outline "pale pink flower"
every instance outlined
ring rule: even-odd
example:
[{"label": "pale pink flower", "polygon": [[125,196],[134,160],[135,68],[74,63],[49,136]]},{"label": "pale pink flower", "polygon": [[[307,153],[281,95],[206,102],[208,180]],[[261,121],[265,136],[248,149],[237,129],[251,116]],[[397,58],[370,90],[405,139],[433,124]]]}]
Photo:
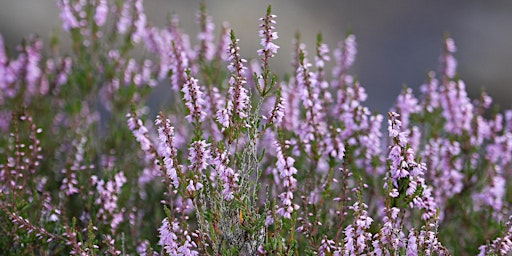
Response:
[{"label": "pale pink flower", "polygon": [[96,25],[100,26],[100,27],[104,25],[107,19],[108,11],[108,5],[107,0],[99,0],[99,4],[96,7],[95,11],[94,18]]}]

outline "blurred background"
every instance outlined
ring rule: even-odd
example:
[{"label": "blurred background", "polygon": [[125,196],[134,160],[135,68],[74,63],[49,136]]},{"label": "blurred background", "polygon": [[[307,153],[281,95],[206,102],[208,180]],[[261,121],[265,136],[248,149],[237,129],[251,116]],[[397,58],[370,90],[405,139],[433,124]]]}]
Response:
[{"label": "blurred background", "polygon": [[[379,1],[360,0],[356,1],[342,0],[270,0],[266,1],[244,0],[206,0],[207,9],[218,29],[224,21],[229,22],[240,42],[240,46],[245,59],[257,58],[256,51],[259,47],[258,28],[258,18],[264,16],[267,4],[272,4],[273,13],[277,15],[278,44],[282,47],[272,64],[279,73],[292,72],[289,66],[292,37],[299,30],[311,56],[314,52],[316,34],[320,31],[332,50],[349,30],[357,36],[358,53],[355,65],[351,71],[359,79],[369,95],[367,105],[373,110],[384,113],[391,107],[395,98],[405,85],[417,89],[423,82],[428,71],[438,69],[438,57],[441,52],[442,40],[445,33],[453,37],[457,46],[458,73],[465,82],[473,99],[484,88],[502,108],[511,108],[512,84],[512,0],[481,1],[477,0],[464,0],[450,1],[440,0],[418,1],[409,0]],[[0,0],[0,32],[11,51],[22,39],[33,32],[47,39],[55,29],[61,29],[55,0]],[[155,25],[164,26],[170,13],[179,15],[183,29],[194,39],[198,30],[194,20],[200,0],[146,0],[144,4],[149,22]]]}]

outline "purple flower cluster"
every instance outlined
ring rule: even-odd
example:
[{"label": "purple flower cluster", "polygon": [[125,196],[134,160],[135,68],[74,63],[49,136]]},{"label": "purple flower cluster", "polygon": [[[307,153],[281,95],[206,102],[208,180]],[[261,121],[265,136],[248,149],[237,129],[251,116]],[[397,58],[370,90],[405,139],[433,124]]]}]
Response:
[{"label": "purple flower cluster", "polygon": [[275,141],[275,146],[277,154],[277,161],[276,166],[278,174],[285,189],[285,191],[280,194],[279,197],[281,201],[281,206],[277,209],[276,213],[284,217],[285,218],[290,219],[293,212],[299,209],[299,206],[293,203],[293,197],[294,192],[297,188],[297,181],[294,176],[297,174],[297,170],[294,166],[295,160],[291,157],[285,155],[283,145],[279,141]]},{"label": "purple flower cluster", "polygon": [[175,160],[177,156],[177,150],[174,144],[174,127],[172,127],[169,119],[164,119],[160,114],[155,121],[155,123],[158,127],[158,137],[160,143],[158,149],[159,149],[159,153],[163,158],[163,162],[166,176],[171,180],[171,184],[177,189],[179,185],[178,172],[176,165]]},{"label": "purple flower cluster", "polygon": [[[213,155],[212,161],[212,165],[217,175],[221,182],[222,188],[222,195],[224,199],[229,201],[234,198],[234,194],[238,186],[239,178],[239,174],[233,169],[229,165],[229,159],[228,152],[219,150],[217,149]],[[216,177],[213,177],[212,180],[216,180]]]},{"label": "purple flower cluster", "polygon": [[190,76],[190,72],[188,69],[188,77],[181,91],[183,92],[183,97],[185,101],[185,104],[189,111],[189,115],[186,116],[187,121],[190,122],[200,123],[204,120],[206,116],[206,112],[203,110],[205,102],[204,101],[203,93],[198,85],[198,80]]},{"label": "purple flower cluster", "polygon": [[278,16],[271,14],[269,9],[265,17],[258,19],[263,22],[260,26],[261,30],[259,31],[259,35],[261,39],[260,45],[264,47],[258,50],[258,54],[262,59],[263,63],[264,62],[268,61],[268,58],[273,57],[277,52],[279,48],[273,41],[278,38],[277,32],[273,31],[275,30],[274,24],[276,24],[275,18]]},{"label": "purple flower cluster", "polygon": [[217,119],[225,129],[226,128],[234,125],[236,119],[243,119],[248,117],[249,100],[248,91],[245,87],[246,83],[246,72],[247,68],[243,64],[247,61],[240,57],[238,42],[239,40],[235,38],[233,32],[231,32],[231,42],[229,50],[229,61],[228,70],[232,73],[229,82],[230,86],[228,90],[229,95],[229,99],[226,103],[226,106],[217,112]]},{"label": "purple flower cluster", "polygon": [[[50,56],[44,53],[42,41],[32,36],[16,49],[17,55],[8,54],[0,35],[0,130],[9,136],[0,137],[0,220],[6,226],[0,230],[0,245],[12,245],[5,254],[60,253],[87,255],[105,254],[176,255],[295,255],[304,253],[322,255],[440,255],[458,254],[503,255],[512,252],[512,205],[508,180],[512,178],[512,111],[492,111],[492,98],[483,92],[478,99],[471,100],[457,72],[456,47],[453,39],[445,37],[438,75],[431,71],[417,96],[409,87],[402,90],[388,115],[387,136],[383,135],[384,116],[370,111],[364,104],[368,96],[362,84],[349,72],[357,52],[356,36],[349,34],[332,51],[318,34],[314,55],[309,55],[298,34],[294,40],[291,73],[284,79],[272,72],[270,64],[279,49],[275,17],[269,7],[259,26],[260,49],[256,51],[258,58],[247,65],[233,31],[225,23],[215,37],[215,25],[202,3],[196,17],[200,32],[193,38],[180,30],[178,16],[173,16],[165,29],[153,26],[144,11],[143,0],[112,1],[102,0],[57,0],[64,29],[72,39],[71,53],[62,56],[53,47]],[[145,100],[157,84],[167,84],[174,102],[157,114]],[[147,55],[139,56],[130,51],[141,47]]]},{"label": "purple flower cluster", "polygon": [[[197,246],[192,239],[190,234],[186,231],[181,230],[178,222],[173,221],[170,224],[167,217],[162,222],[159,232],[160,239],[158,243],[164,249],[167,254],[172,255],[194,256],[200,254],[195,250],[194,250]],[[186,238],[182,245],[180,242],[182,235]]]},{"label": "purple flower cluster", "polygon": [[[422,217],[424,220],[434,217],[437,205],[432,196],[432,189],[425,184],[424,176],[427,168],[425,163],[417,163],[415,159],[415,152],[408,144],[407,133],[402,131],[401,122],[398,120],[399,116],[396,112],[389,112],[388,129],[389,135],[393,140],[392,144],[389,148],[389,154],[388,159],[390,164],[389,177],[391,181],[392,187],[388,187],[390,196],[396,198],[404,191],[399,191],[399,183],[407,182],[408,184],[404,189],[406,197],[410,197],[410,206],[426,210]],[[385,187],[389,186],[386,183]]]}]

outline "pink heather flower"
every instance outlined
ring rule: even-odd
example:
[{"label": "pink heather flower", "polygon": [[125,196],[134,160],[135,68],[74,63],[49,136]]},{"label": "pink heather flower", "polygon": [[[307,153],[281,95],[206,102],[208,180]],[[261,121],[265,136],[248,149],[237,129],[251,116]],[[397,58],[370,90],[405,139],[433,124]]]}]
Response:
[{"label": "pink heather flower", "polygon": [[147,151],[151,148],[151,143],[148,136],[148,131],[141,120],[134,116],[130,113],[126,114],[128,127],[132,132],[137,141],[139,142],[143,151]]},{"label": "pink heather flower", "polygon": [[505,111],[505,131],[509,133],[512,133],[512,110],[509,110]]},{"label": "pink heather flower", "polygon": [[284,100],[286,108],[283,110],[284,115],[282,123],[283,128],[287,130],[294,131],[298,130],[298,127],[301,122],[299,119],[301,111],[300,106],[300,95],[296,95],[296,89],[293,85],[293,81],[288,82],[290,83],[281,82],[281,96]]},{"label": "pink heather flower", "polygon": [[267,211],[266,217],[264,223],[265,226],[267,227],[273,224],[274,223],[274,219],[270,211],[268,213]]},{"label": "pink heather flower", "polygon": [[314,77],[316,81],[317,85],[315,86],[319,88],[319,96],[324,102],[323,104],[331,103],[333,99],[331,93],[325,90],[330,87],[329,83],[326,81],[324,67],[326,62],[330,61],[329,50],[328,46],[320,41],[317,41],[317,53],[315,57],[315,66],[318,70],[314,73]]},{"label": "pink heather flower", "polygon": [[[497,169],[496,172],[500,173],[504,170],[501,170],[500,166],[508,166],[512,161],[512,131],[509,131],[507,127],[503,127],[503,118],[501,115],[497,115],[494,120],[489,123],[490,128],[493,134],[499,134],[504,133],[501,135],[493,135],[491,140],[486,149],[485,158],[489,160]],[[506,122],[509,123],[508,119]]]},{"label": "pink heather flower", "polygon": [[216,57],[221,60],[227,62],[229,58],[229,52],[230,34],[229,23],[225,22],[224,21],[216,52]]},{"label": "pink heather flower", "polygon": [[464,178],[463,169],[463,159],[460,157],[461,149],[459,142],[455,141],[452,142],[446,139],[440,138],[434,138],[429,140],[421,155],[423,160],[428,164],[430,171],[426,173],[427,176],[431,185],[436,188],[433,192],[434,196],[441,206],[445,204],[446,200],[461,192],[463,188],[463,182]]},{"label": "pink heather flower", "polygon": [[426,185],[423,177],[427,169],[425,163],[416,163],[415,158],[414,151],[408,143],[406,133],[401,131],[401,123],[399,119],[400,115],[394,112],[388,112],[388,128],[389,134],[392,139],[392,143],[389,147],[389,151],[388,160],[390,164],[389,167],[389,174],[386,178],[390,178],[394,188],[389,188],[390,193],[389,196],[397,198],[399,191],[397,190],[400,180],[408,179],[409,183],[406,189],[406,195],[413,195],[417,189],[418,185],[424,188],[422,192],[414,198],[412,200],[411,207],[416,206],[417,208],[425,210],[424,218],[431,218],[434,214],[436,210],[436,204],[434,199],[432,198],[431,191]]},{"label": "pink heather flower", "polygon": [[292,214],[294,210],[298,210],[299,206],[293,203],[293,192],[296,190],[297,182],[293,175],[297,174],[297,169],[293,165],[295,161],[292,157],[288,157],[284,155],[282,146],[280,142],[277,141],[273,144],[276,148],[277,156],[277,160],[276,167],[278,171],[280,179],[283,184],[285,191],[279,195],[281,202],[281,206],[277,209],[276,213],[282,216],[282,217],[290,219]]},{"label": "pink heather flower", "polygon": [[199,59],[204,59],[210,61],[213,59],[215,51],[213,42],[214,38],[213,32],[215,27],[212,21],[212,17],[206,14],[204,7],[201,7],[201,10],[197,13],[197,17],[196,22],[200,24],[201,30],[198,34],[197,37],[200,43],[198,52],[199,56],[198,55]]},{"label": "pink heather flower", "polygon": [[368,206],[363,203],[355,202],[353,206],[348,207],[354,212],[355,218],[352,224],[350,224],[346,227],[344,232],[345,236],[344,240],[345,244],[343,249],[344,255],[359,255],[363,253],[372,239],[372,234],[367,231],[374,220],[368,216],[367,210]]},{"label": "pink heather flower", "polygon": [[275,27],[272,25],[276,23],[275,21],[276,15],[271,14],[271,8],[269,4],[266,16],[259,19],[262,22],[260,26],[261,30],[259,31],[259,35],[261,39],[260,43],[263,48],[258,50],[258,55],[262,58],[265,63],[268,61],[268,58],[273,57],[277,52],[280,47],[273,43],[274,40],[278,38],[277,32],[274,31]]},{"label": "pink heather flower", "polygon": [[42,77],[43,72],[40,67],[42,45],[42,41],[38,39],[31,39],[29,43],[23,47],[24,52],[21,54],[24,58],[23,68],[24,68],[26,87],[25,97],[25,101],[27,101],[33,96],[46,93],[49,90],[40,87],[42,86],[41,79],[46,81],[46,78]]},{"label": "pink heather flower", "polygon": [[443,66],[443,73],[446,77],[450,79],[454,77],[456,72],[457,62],[455,58],[454,58],[452,54],[456,52],[456,47],[453,39],[451,38],[446,38],[445,41],[445,51],[443,55],[442,57],[441,55],[441,62]]},{"label": "pink heather flower", "polygon": [[338,117],[344,129],[340,135],[341,140],[348,140],[357,133],[367,133],[366,129],[368,124],[366,120],[370,114],[369,108],[363,107],[361,103],[366,100],[367,96],[363,87],[358,83],[360,82],[354,80],[352,76],[348,75],[344,77],[344,82],[345,86],[337,89],[336,101],[331,110],[334,116]]},{"label": "pink heather flower", "polygon": [[80,27],[80,25],[76,16],[75,15],[74,11],[78,11],[77,10],[73,10],[69,2],[69,0],[57,0],[57,5],[60,9],[60,17],[63,23],[62,26],[65,31],[68,31],[74,28],[76,28]]},{"label": "pink heather flower", "polygon": [[336,60],[336,64],[332,71],[333,79],[334,77],[333,86],[341,88],[345,82],[346,73],[355,61],[355,57],[357,53],[357,47],[355,35],[351,34],[346,37],[346,39],[338,44],[338,48],[334,52],[334,56]]},{"label": "pink heather flower", "polygon": [[8,71],[7,69],[8,67],[7,63],[8,61],[7,55],[5,51],[5,47],[2,35],[0,33],[0,105],[3,105],[4,97],[4,91],[7,91],[8,83],[8,82],[6,78]]},{"label": "pink heather flower", "polygon": [[161,157],[162,155],[164,165],[166,172],[167,177],[171,180],[171,182],[176,189],[179,185],[179,181],[177,173],[175,159],[177,156],[177,150],[174,144],[174,127],[172,127],[169,119],[164,119],[160,114],[155,121],[156,126],[158,126],[158,136],[160,144],[158,150]]},{"label": "pink heather flower", "polygon": [[324,236],[321,241],[321,244],[319,248],[318,249],[318,255],[322,256],[331,255],[331,252],[333,252],[339,249],[335,244],[334,240],[329,239],[325,236]]},{"label": "pink heather flower", "polygon": [[230,125],[230,115],[229,108],[225,108],[223,109],[219,109],[216,114],[217,118],[217,121],[225,128],[229,127]]},{"label": "pink heather flower", "polygon": [[236,77],[231,77],[229,81],[231,86],[228,91],[230,95],[232,104],[233,106],[232,110],[232,114],[234,114],[242,118],[247,118],[247,111],[249,107],[249,100],[248,93],[247,89],[242,86],[246,83],[245,78],[240,77],[234,78]]},{"label": "pink heather flower", "polygon": [[188,78],[181,90],[183,92],[183,96],[185,104],[189,111],[189,114],[185,117],[189,123],[195,123],[199,124],[199,123],[203,122],[207,114],[203,109],[205,104],[204,99],[203,93],[197,83],[199,81],[191,76],[187,70]]},{"label": "pink heather flower", "polygon": [[341,128],[336,128],[335,130],[331,131],[331,132],[325,139],[326,148],[325,150],[328,155],[334,158],[342,161],[345,155],[345,146],[344,144],[340,139],[339,133],[340,134],[342,130]]},{"label": "pink heather flower", "polygon": [[[79,191],[77,187],[78,183],[76,176],[77,175],[73,172],[69,172],[69,178],[67,177],[64,178],[61,185],[60,189],[68,196],[78,193]],[[67,173],[64,169],[63,172],[63,173]]]},{"label": "pink heather flower", "polygon": [[[397,218],[400,211],[401,210],[395,207],[385,210],[387,214],[383,218],[383,223],[381,228],[378,233],[374,235],[374,242],[372,244],[375,248],[376,244],[379,249],[386,248],[389,250],[397,250],[400,246],[405,235],[404,234],[400,226],[400,222]],[[375,241],[378,241],[377,244]]]},{"label": "pink heather flower", "polygon": [[148,247],[150,247],[150,243],[146,240],[144,240],[137,245],[136,250],[137,254],[141,256],[149,256],[146,254]]},{"label": "pink heather flower", "polygon": [[389,114],[388,112],[389,117],[388,122],[388,130],[389,136],[395,138],[399,135],[401,126],[401,121],[396,118],[400,116],[398,114],[394,112],[390,112]]},{"label": "pink heather flower", "polygon": [[67,79],[69,74],[71,70],[72,61],[71,57],[67,57],[62,60],[62,65],[60,71],[56,76],[56,85],[59,87],[67,82]]},{"label": "pink heather flower", "polygon": [[330,56],[328,55],[329,51],[329,49],[328,45],[324,43],[320,43],[320,44],[317,49],[317,54],[315,57],[315,66],[320,69],[325,67],[325,62],[330,61]]},{"label": "pink heather flower", "polygon": [[480,193],[476,193],[472,196],[476,202],[476,206],[484,205],[492,208],[494,213],[495,213],[497,218],[499,218],[503,209],[506,192],[506,181],[501,175],[495,175],[491,180],[488,185],[484,187]]},{"label": "pink heather flower", "polygon": [[512,216],[509,216],[508,220],[505,225],[507,229],[506,230],[503,235],[497,238],[490,242],[486,245],[479,246],[479,252],[478,256],[491,255],[509,255],[512,251]]},{"label": "pink heather flower", "polygon": [[[300,130],[300,136],[307,148],[316,141],[321,141],[326,132],[326,124],[323,119],[324,116],[323,111],[322,101],[320,98],[320,93],[321,89],[319,86],[315,73],[310,72],[309,69],[311,65],[304,56],[305,56],[305,52],[301,51],[302,56],[296,74],[297,88],[299,91],[306,114],[305,121]],[[319,148],[318,151],[322,150],[322,154],[324,149]]]},{"label": "pink heather flower", "polygon": [[138,69],[136,60],[132,58],[130,59],[129,59],[124,71],[124,82],[125,84],[129,84],[132,82],[133,78],[133,74],[137,73]]},{"label": "pink heather flower", "polygon": [[108,7],[107,0],[99,0],[99,4],[96,7],[94,18],[96,25],[100,26],[100,27],[104,25],[107,19],[108,11]]},{"label": "pink heather flower", "polygon": [[179,236],[175,235],[180,232],[180,228],[178,223],[173,221],[172,223],[169,223],[168,218],[164,218],[161,226],[159,229],[159,240],[158,244],[163,247],[163,248],[167,254],[172,255],[178,255],[178,251],[179,245],[177,241]]},{"label": "pink heather flower", "polygon": [[422,94],[424,97],[422,100],[422,107],[428,112],[433,112],[434,109],[440,107],[440,94],[438,89],[439,85],[439,81],[435,78],[435,73],[431,71],[431,72],[428,73],[428,78],[426,82],[422,85],[421,84],[420,90]]},{"label": "pink heather flower", "polygon": [[160,56],[159,63],[159,68],[157,73],[157,77],[161,80],[167,78],[168,73],[171,69],[171,63],[173,63],[174,59],[172,44],[173,39],[171,33],[167,30],[161,30],[155,27],[148,27],[146,32],[146,36],[144,39],[145,46],[147,50]]},{"label": "pink heather flower", "polygon": [[440,100],[443,111],[443,116],[446,121],[445,126],[445,130],[453,134],[462,134],[463,131],[471,131],[471,123],[474,117],[473,110],[473,106],[470,101],[466,91],[464,82],[461,80],[455,81],[446,82],[441,89],[441,94]]},{"label": "pink heather flower", "polygon": [[[247,112],[249,108],[249,101],[248,90],[243,86],[247,83],[245,70],[248,69],[243,65],[247,60],[240,58],[238,43],[239,40],[235,38],[233,30],[231,33],[231,41],[229,53],[230,53],[229,59],[230,63],[228,66],[229,71],[231,72],[231,76],[229,80],[230,88],[229,86],[228,92],[230,97],[225,108],[218,111],[217,116],[217,120],[226,128],[233,124],[236,116],[241,119],[248,117]],[[229,117],[229,122],[227,122],[226,117]]]},{"label": "pink heather flower", "polygon": [[211,163],[219,178],[222,183],[222,188],[223,186],[222,193],[224,199],[228,201],[234,199],[234,194],[238,186],[239,178],[239,174],[229,166],[229,156],[227,151],[221,152],[218,148],[212,155],[212,159]]},{"label": "pink heather flower", "polygon": [[408,238],[407,242],[406,255],[410,256],[414,256],[418,255],[417,237],[416,236],[413,228],[409,232]]},{"label": "pink heather flower", "polygon": [[194,182],[191,178],[189,181],[189,184],[186,188],[187,192],[190,193],[194,193],[194,192],[199,190],[204,187],[203,186],[202,183],[198,182]]},{"label": "pink heather flower", "polygon": [[189,154],[188,159],[191,163],[188,168],[192,171],[200,173],[206,169],[208,165],[208,161],[210,158],[210,152],[209,148],[210,144],[206,143],[207,142],[203,140],[199,140],[191,143],[189,150]]},{"label": "pink heather flower", "polygon": [[65,175],[61,185],[60,189],[64,191],[67,196],[78,193],[79,191],[77,187],[78,183],[76,172],[77,171],[85,168],[82,168],[82,163],[84,159],[84,152],[85,152],[84,148],[87,141],[87,137],[81,137],[81,138],[73,141],[73,145],[75,152],[73,161],[71,167],[67,169],[61,170]]},{"label": "pink heather flower", "polygon": [[402,92],[398,97],[395,104],[395,111],[399,114],[401,118],[400,119],[402,123],[402,127],[406,129],[408,128],[409,119],[411,114],[418,113],[421,109],[417,100],[412,93],[412,89],[408,88],[402,91]]},{"label": "pink heather flower", "polygon": [[[385,157],[382,153],[382,149],[381,145],[382,137],[381,127],[383,120],[383,116],[379,114],[377,115],[373,115],[369,118],[369,122],[368,133],[361,136],[360,141],[361,145],[365,147],[365,168],[369,174],[381,174],[385,173],[386,169],[384,164],[385,160]],[[375,161],[379,161],[378,162],[377,166],[374,166]]]},{"label": "pink heather flower", "polygon": [[273,109],[270,111],[268,121],[269,124],[273,124],[277,125],[281,124],[282,121],[285,114],[285,100],[283,97],[279,97],[276,99],[276,103]]},{"label": "pink heather flower", "polygon": [[125,0],[121,8],[120,16],[116,25],[117,31],[117,32],[121,34],[125,34],[129,29],[132,25],[132,18],[131,9],[133,4],[133,0]]},{"label": "pink heather flower", "polygon": [[395,198],[399,196],[399,191],[395,188],[394,188],[390,191],[389,196]]},{"label": "pink heather flower", "polygon": [[187,78],[186,70],[189,69],[189,60],[183,45],[176,37],[172,43],[171,59],[170,68],[172,70],[171,81],[171,87],[175,90],[179,90],[185,82]]},{"label": "pink heather flower", "polygon": [[115,228],[118,225],[114,222],[118,223],[122,221],[122,213],[116,211],[118,207],[117,203],[119,194],[121,193],[121,187],[127,182],[126,178],[122,172],[119,172],[114,175],[114,179],[106,182],[102,180],[98,180],[98,178],[94,175],[90,178],[94,186],[95,184],[98,194],[98,196],[95,201],[95,204],[100,206],[98,214],[103,220],[107,220],[107,216],[111,216],[113,217],[111,225]]},{"label": "pink heather flower", "polygon": [[135,43],[139,43],[142,39],[146,37],[146,16],[144,12],[143,1],[144,0],[135,0],[135,17],[137,18],[134,22],[134,26],[135,30],[133,34],[131,36],[131,40]]}]

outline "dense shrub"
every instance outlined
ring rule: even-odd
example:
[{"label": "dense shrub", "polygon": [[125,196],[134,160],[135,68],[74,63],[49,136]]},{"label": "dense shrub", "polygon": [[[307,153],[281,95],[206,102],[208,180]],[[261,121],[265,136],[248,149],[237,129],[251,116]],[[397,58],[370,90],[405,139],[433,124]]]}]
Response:
[{"label": "dense shrub", "polygon": [[[216,32],[203,4],[196,17],[200,30],[196,41],[180,30],[177,18],[172,18],[166,28],[151,27],[144,13],[142,0],[108,2],[104,0],[57,0],[63,26],[72,43],[70,52],[62,53],[56,36],[46,51],[41,38],[29,37],[14,51],[7,51],[0,36],[0,138],[0,247],[5,255],[105,254],[178,255],[360,255],[425,255],[506,254],[511,252],[512,223],[510,208],[512,188],[507,182],[512,176],[512,112],[491,107],[492,98],[484,93],[477,99],[470,99],[456,71],[455,44],[451,38],[445,37],[438,72],[430,72],[417,97],[405,87],[386,117],[363,106],[367,96],[363,86],[349,71],[356,54],[355,34],[348,34],[331,53],[319,34],[316,47],[309,54],[299,35],[295,39],[291,73],[287,75],[273,74],[271,62],[279,47],[276,43],[275,18],[269,6],[260,26],[261,47],[258,59],[248,62],[241,56],[235,32],[226,25]],[[171,103],[154,116],[147,106],[147,97],[157,84],[166,84]],[[326,62],[332,62],[332,72],[326,71]],[[134,54],[143,48],[144,56]]]}]

